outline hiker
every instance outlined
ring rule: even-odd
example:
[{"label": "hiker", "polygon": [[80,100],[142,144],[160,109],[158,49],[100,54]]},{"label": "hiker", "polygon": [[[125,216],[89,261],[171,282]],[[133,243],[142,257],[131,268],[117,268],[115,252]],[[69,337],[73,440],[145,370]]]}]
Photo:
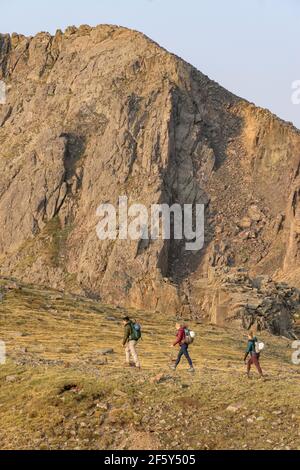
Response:
[{"label": "hiker", "polygon": [[186,332],[188,332],[189,331],[186,326],[176,323],[176,329],[177,331],[176,340],[172,345],[172,347],[176,347],[178,345],[180,346],[180,350],[175,364],[170,366],[172,370],[176,370],[176,369],[180,362],[183,355],[185,356],[188,362],[190,367],[188,371],[192,373],[195,372],[193,365],[193,363],[188,351],[189,343],[187,340],[187,336]]},{"label": "hiker", "polygon": [[136,368],[140,369],[141,368],[138,356],[136,350],[136,345],[138,340],[140,339],[141,335],[135,328],[136,325],[139,327],[138,324],[134,324],[128,316],[123,319],[124,331],[123,346],[125,349],[126,362],[127,366],[131,366],[130,360],[130,356],[132,356],[134,363]]},{"label": "hiker", "polygon": [[[247,375],[249,379],[250,375],[251,366],[254,364],[257,369],[259,373],[260,377],[263,377],[263,373],[260,364],[259,360],[260,358],[260,354],[257,350],[256,344],[258,343],[258,340],[251,331],[248,335],[248,343],[246,353],[244,359],[245,364],[247,364]],[[247,363],[247,358],[250,353],[250,357],[248,361]]]}]

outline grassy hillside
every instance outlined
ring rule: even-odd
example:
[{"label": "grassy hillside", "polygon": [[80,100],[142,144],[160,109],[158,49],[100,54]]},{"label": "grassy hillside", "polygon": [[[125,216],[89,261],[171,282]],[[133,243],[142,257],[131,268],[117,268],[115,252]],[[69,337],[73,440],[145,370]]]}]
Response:
[{"label": "grassy hillside", "polygon": [[[192,376],[187,372],[186,360],[174,374],[168,367],[171,361],[174,319],[170,317],[134,311],[134,316],[142,322],[144,333],[139,348],[143,369],[125,368],[121,342],[123,330],[121,319],[124,313],[133,313],[51,290],[45,290],[31,286],[18,287],[3,279],[0,283],[5,293],[0,305],[0,339],[6,342],[8,353],[7,364],[0,366],[0,449],[300,449],[300,366],[293,366],[291,362],[292,349],[289,341],[266,334],[260,336],[268,344],[261,363],[268,376],[263,382],[254,370],[250,380],[246,378],[243,359],[246,337],[244,332],[199,324],[191,325],[197,333],[197,342],[190,348],[197,372]],[[113,354],[102,355],[101,348],[113,348]]]}]

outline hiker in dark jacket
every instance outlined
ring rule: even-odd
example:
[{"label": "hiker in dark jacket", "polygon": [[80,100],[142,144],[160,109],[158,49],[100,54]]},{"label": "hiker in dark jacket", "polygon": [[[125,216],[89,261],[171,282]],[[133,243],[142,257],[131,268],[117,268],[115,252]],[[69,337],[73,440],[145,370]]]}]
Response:
[{"label": "hiker in dark jacket", "polygon": [[[263,377],[263,373],[260,364],[259,360],[260,358],[260,354],[256,352],[255,343],[259,340],[254,336],[253,332],[250,332],[248,336],[248,343],[247,348],[244,359],[245,364],[247,363],[247,373],[248,378],[250,377],[250,373],[251,367],[254,364],[257,369],[259,373],[260,377]],[[246,363],[249,353],[250,357],[248,361]]]},{"label": "hiker in dark jacket", "polygon": [[178,323],[177,322],[176,327],[177,333],[175,342],[172,345],[172,347],[180,346],[180,349],[175,365],[170,366],[172,370],[176,370],[176,369],[180,362],[183,355],[185,356],[188,362],[190,367],[188,370],[189,372],[193,372],[195,371],[193,365],[193,363],[188,351],[188,346],[189,346],[185,341],[186,337],[185,330],[185,326]]},{"label": "hiker in dark jacket", "polygon": [[126,366],[130,366],[130,356],[132,356],[135,366],[136,367],[140,369],[141,368],[138,356],[136,350],[136,346],[137,342],[132,336],[132,331],[133,323],[128,316],[123,319],[124,330],[123,345],[125,349]]}]

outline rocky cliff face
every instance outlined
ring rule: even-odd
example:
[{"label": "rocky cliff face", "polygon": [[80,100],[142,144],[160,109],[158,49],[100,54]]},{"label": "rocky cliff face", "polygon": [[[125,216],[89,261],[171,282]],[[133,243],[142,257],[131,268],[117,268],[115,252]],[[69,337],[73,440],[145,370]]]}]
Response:
[{"label": "rocky cliff face", "polygon": [[[51,35],[43,32],[32,38],[16,35],[0,35],[0,77],[7,85],[7,103],[0,106],[0,274],[14,276],[24,281],[50,285],[98,296],[104,301],[151,310],[204,314],[205,294],[197,297],[197,282],[206,280],[210,269],[246,267],[253,277],[264,274],[300,287],[299,203],[300,135],[298,131],[269,113],[231,94],[183,61],[164,50],[141,34],[124,28],[105,26],[94,28],[84,26]],[[206,204],[205,248],[197,252],[186,252],[183,242],[154,240],[148,242],[116,240],[100,242],[96,235],[97,207],[102,203],[117,203],[119,195],[127,195],[130,203],[142,203],[148,207],[154,203]]]}]

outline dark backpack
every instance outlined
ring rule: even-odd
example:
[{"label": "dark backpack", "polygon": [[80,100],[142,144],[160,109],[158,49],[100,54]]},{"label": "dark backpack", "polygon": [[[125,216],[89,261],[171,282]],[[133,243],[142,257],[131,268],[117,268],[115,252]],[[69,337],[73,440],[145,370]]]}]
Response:
[{"label": "dark backpack", "polygon": [[142,333],[141,329],[141,325],[140,324],[135,322],[131,322],[130,324],[131,330],[131,339],[137,341],[140,339],[141,339]]}]

